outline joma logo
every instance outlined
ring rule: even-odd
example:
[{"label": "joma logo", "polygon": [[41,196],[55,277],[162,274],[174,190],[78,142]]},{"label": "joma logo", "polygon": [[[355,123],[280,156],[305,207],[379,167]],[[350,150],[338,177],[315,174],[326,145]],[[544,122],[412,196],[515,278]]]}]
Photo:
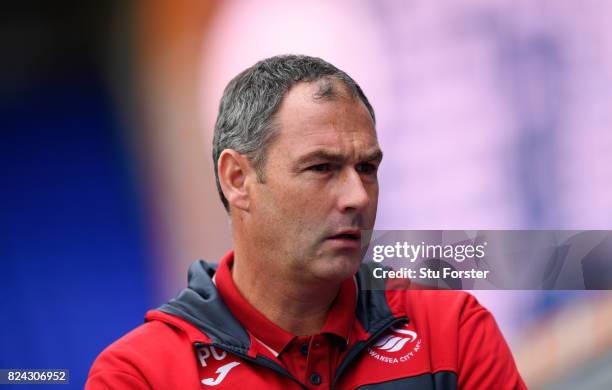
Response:
[{"label": "joma logo", "polygon": [[[227,357],[227,352],[223,351],[224,350],[218,351],[214,346],[201,347],[203,348],[198,349],[198,357],[202,367],[208,367],[207,359],[212,358],[216,361],[221,361]],[[208,386],[215,386],[221,383],[225,378],[228,374],[230,370],[241,364],[236,361],[232,361],[217,368],[215,372],[217,374],[216,378],[214,377],[205,378],[201,380],[201,383]]]}]

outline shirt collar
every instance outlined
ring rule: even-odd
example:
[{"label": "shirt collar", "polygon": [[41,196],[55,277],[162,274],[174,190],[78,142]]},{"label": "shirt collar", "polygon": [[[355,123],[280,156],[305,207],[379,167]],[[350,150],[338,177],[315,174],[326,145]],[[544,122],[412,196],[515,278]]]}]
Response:
[{"label": "shirt collar", "polygon": [[[231,251],[221,259],[214,279],[218,290],[223,300],[237,320],[256,338],[267,346],[278,353],[282,352],[296,336],[279,327],[268,319],[248,302],[235,285],[231,273],[231,269],[235,254]],[[357,299],[357,290],[355,278],[351,277],[341,283],[339,292],[331,306],[328,316],[320,333],[338,336],[347,344],[355,317],[355,311]]]}]

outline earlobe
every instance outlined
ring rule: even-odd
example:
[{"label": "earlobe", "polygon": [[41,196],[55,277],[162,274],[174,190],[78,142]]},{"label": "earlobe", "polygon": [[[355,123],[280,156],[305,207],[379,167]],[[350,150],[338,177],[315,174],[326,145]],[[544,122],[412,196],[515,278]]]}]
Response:
[{"label": "earlobe", "polygon": [[249,195],[247,183],[247,178],[251,168],[247,158],[243,155],[231,149],[226,149],[219,155],[218,166],[218,171],[219,181],[223,192],[231,207],[247,211],[249,210]]}]

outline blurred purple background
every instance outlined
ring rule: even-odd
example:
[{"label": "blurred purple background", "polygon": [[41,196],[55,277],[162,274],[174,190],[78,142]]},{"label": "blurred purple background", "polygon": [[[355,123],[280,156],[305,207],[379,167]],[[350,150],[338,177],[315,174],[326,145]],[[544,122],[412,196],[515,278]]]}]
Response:
[{"label": "blurred purple background", "polygon": [[[141,322],[145,311],[175,295],[185,285],[187,264],[196,259],[218,260],[231,246],[226,216],[216,193],[210,156],[213,124],[222,89],[235,74],[262,58],[287,52],[320,56],[348,72],[360,83],[377,112],[379,141],[386,155],[380,173],[381,192],[377,229],[612,229],[612,28],[607,21],[612,3],[604,1],[498,1],[468,0],[441,3],[424,1],[175,1],[94,1],[9,5],[2,15],[2,51],[0,105],[2,125],[1,262],[0,283],[0,368],[70,368],[74,387],[80,387],[95,356],[112,341]],[[495,315],[514,352],[520,371],[531,389],[605,389],[612,383],[612,294],[608,292],[479,292],[474,293]]]}]

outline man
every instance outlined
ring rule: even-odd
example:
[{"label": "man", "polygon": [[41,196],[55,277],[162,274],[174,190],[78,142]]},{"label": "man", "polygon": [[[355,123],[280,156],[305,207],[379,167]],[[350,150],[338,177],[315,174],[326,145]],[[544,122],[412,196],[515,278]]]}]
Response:
[{"label": "man", "polygon": [[280,56],[263,60],[232,79],[224,92],[215,129],[213,152],[219,194],[229,214],[235,248],[221,260],[216,270],[202,261],[191,265],[188,287],[175,299],[146,315],[146,323],[108,347],[93,364],[86,387],[92,389],[117,388],[190,389],[201,388],[302,389],[525,389],[511,355],[491,315],[466,293],[447,291],[372,291],[364,288],[366,272],[359,272],[362,253],[361,232],[374,226],[378,195],[377,171],[383,157],[376,136],[374,111],[361,89],[347,74],[321,59],[303,56]]}]

